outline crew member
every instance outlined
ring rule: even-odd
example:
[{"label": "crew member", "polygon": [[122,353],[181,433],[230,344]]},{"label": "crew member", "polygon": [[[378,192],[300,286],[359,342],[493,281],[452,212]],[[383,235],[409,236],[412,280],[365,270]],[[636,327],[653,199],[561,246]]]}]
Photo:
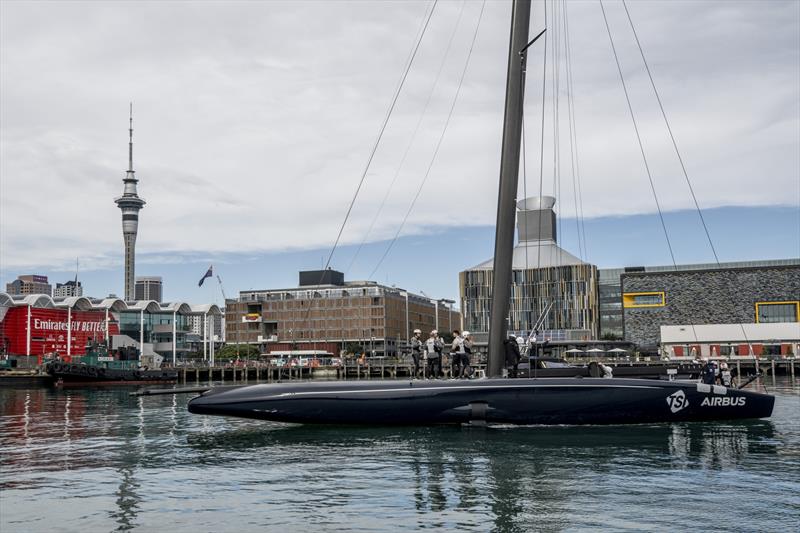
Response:
[{"label": "crew member", "polygon": [[460,355],[461,371],[460,377],[465,378],[469,378],[472,373],[472,369],[470,365],[470,361],[473,343],[470,332],[464,330],[463,335],[463,351]]},{"label": "crew member", "polygon": [[714,385],[716,380],[716,366],[713,361],[703,358],[702,361],[704,364],[701,371],[702,383],[709,385]]},{"label": "crew member", "polygon": [[451,377],[454,378],[460,377],[461,355],[464,351],[464,345],[463,347],[464,339],[459,330],[455,329],[452,331],[453,339],[450,351],[451,363]]},{"label": "crew member", "polygon": [[410,341],[411,347],[411,352],[414,368],[413,377],[415,378],[419,377],[420,361],[422,357],[423,344],[421,338],[422,333],[420,329],[415,329],[413,332],[413,336]]},{"label": "crew member", "polygon": [[432,330],[428,339],[425,344],[425,348],[427,360],[428,375],[432,378],[436,379],[441,376],[441,358],[443,343],[439,337],[437,330]]},{"label": "crew member", "polygon": [[520,358],[520,351],[518,342],[513,333],[510,333],[507,339],[504,340],[505,361],[508,377],[513,378],[517,378],[517,371]]},{"label": "crew member", "polygon": [[720,365],[720,381],[723,386],[727,387],[731,387],[733,382],[732,374],[726,362],[722,362]]}]

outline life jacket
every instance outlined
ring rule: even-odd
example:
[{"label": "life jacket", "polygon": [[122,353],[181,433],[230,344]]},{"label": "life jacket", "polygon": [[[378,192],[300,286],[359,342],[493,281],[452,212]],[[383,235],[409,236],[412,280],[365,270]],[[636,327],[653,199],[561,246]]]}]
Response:
[{"label": "life jacket", "polygon": [[437,349],[437,345],[436,340],[432,337],[426,341],[426,351],[429,358],[439,358],[439,352]]}]

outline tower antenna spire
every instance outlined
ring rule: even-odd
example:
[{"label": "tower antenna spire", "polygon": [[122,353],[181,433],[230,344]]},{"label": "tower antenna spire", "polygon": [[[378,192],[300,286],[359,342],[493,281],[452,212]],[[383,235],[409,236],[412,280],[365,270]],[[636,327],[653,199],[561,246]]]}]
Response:
[{"label": "tower antenna spire", "polygon": [[128,171],[133,173],[133,143],[132,139],[133,133],[132,104],[132,102],[130,102],[129,128],[129,166]]}]

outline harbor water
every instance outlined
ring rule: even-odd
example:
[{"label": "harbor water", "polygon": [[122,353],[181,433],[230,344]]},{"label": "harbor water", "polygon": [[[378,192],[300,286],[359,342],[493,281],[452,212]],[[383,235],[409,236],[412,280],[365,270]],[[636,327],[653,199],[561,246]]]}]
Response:
[{"label": "harbor water", "polygon": [[130,397],[131,388],[84,389],[0,388],[0,532],[102,531],[217,532],[268,531],[395,531],[456,529],[461,531],[628,530],[797,531],[800,523],[800,382],[779,378],[765,382],[777,398],[773,418],[759,421],[667,424],[602,427],[393,428],[317,427],[191,415],[185,410],[190,395]]}]

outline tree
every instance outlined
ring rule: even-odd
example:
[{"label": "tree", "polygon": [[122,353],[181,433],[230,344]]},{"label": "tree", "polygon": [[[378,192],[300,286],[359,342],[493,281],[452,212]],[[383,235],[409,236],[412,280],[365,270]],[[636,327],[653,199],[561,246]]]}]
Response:
[{"label": "tree", "polygon": [[234,359],[238,356],[240,359],[251,358],[256,358],[260,355],[260,351],[256,346],[248,344],[227,344],[221,348],[217,354],[217,357],[221,359]]}]

